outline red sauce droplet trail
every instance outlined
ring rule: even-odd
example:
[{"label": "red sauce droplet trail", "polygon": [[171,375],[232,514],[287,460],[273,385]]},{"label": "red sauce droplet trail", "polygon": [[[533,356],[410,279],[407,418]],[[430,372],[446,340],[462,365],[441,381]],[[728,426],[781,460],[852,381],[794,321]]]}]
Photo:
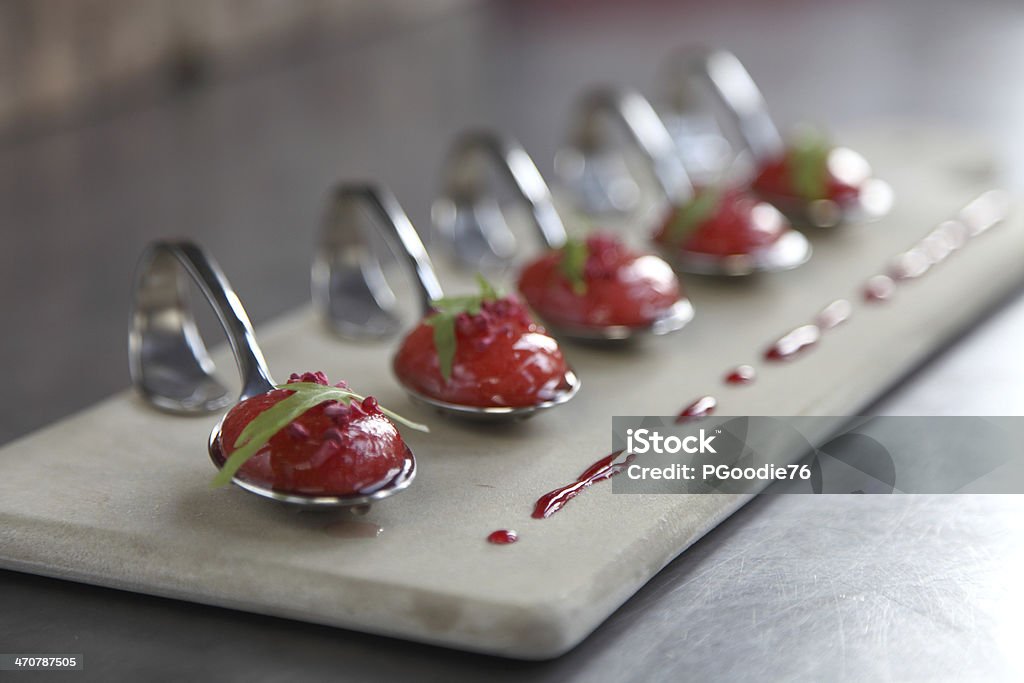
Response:
[{"label": "red sauce droplet trail", "polygon": [[924,250],[918,245],[898,255],[894,260],[889,270],[889,274],[893,280],[908,280],[918,278],[927,273],[932,264]]},{"label": "red sauce droplet trail", "polygon": [[726,375],[725,380],[726,384],[740,385],[752,383],[756,377],[756,371],[752,366],[743,364],[738,366],[732,370]]},{"label": "red sauce droplet trail", "polygon": [[797,327],[779,339],[764,352],[764,359],[772,361],[780,361],[787,360],[816,344],[820,340],[821,330],[817,325],[810,324]]},{"label": "red sauce droplet trail", "polygon": [[487,540],[490,543],[500,545],[505,545],[514,543],[519,539],[517,534],[514,530],[502,529],[501,530],[497,530],[488,535]]},{"label": "red sauce droplet trail", "polygon": [[349,520],[331,523],[324,527],[324,532],[329,535],[336,538],[376,538],[382,533],[383,529],[378,525],[367,521]]},{"label": "red sauce droplet trail", "polygon": [[846,321],[852,316],[852,305],[847,299],[837,299],[829,304],[819,312],[815,319],[815,323],[821,331],[831,330]]},{"label": "red sauce droplet trail", "polygon": [[958,216],[960,220],[968,229],[971,237],[979,235],[1005,220],[1011,206],[1010,197],[1005,191],[993,190],[984,193],[973,200],[961,210]]},{"label": "red sauce droplet trail", "polygon": [[628,454],[622,462],[616,462],[624,451],[620,450],[612,453],[598,461],[581,474],[575,482],[553,490],[542,496],[536,502],[534,511],[531,516],[536,519],[546,519],[563,508],[566,504],[593,484],[610,478],[620,472],[634,460],[634,454]]},{"label": "red sauce droplet trail", "polygon": [[864,290],[864,297],[866,301],[873,302],[881,302],[888,301],[893,295],[895,284],[891,278],[885,275],[876,275],[869,279],[866,284]]},{"label": "red sauce droplet trail", "polygon": [[717,400],[711,396],[702,396],[682,410],[676,418],[676,424],[683,423],[693,419],[709,416],[714,412],[717,406]]},{"label": "red sauce droplet trail", "polygon": [[970,238],[970,230],[963,222],[956,220],[948,220],[939,225],[933,232],[934,235],[938,235],[952,251],[956,251],[964,246]]}]

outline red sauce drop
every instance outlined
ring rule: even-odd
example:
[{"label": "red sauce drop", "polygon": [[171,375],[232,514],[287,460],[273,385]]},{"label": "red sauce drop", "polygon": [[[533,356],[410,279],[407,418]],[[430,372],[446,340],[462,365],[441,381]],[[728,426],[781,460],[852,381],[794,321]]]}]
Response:
[{"label": "red sauce drop", "polygon": [[593,484],[610,478],[620,472],[634,460],[633,454],[628,454],[623,462],[615,462],[624,451],[620,450],[612,453],[598,461],[581,474],[575,482],[553,490],[540,497],[537,501],[533,512],[531,516],[536,519],[546,519],[563,508],[566,504]]},{"label": "red sauce drop", "polygon": [[889,300],[892,296],[895,285],[894,281],[889,276],[883,275],[877,275],[870,278],[866,283],[863,294],[866,301],[873,302],[883,302]]},{"label": "red sauce drop", "polygon": [[676,425],[694,419],[708,416],[712,414],[717,406],[717,400],[711,396],[702,396],[682,410],[678,415],[676,419]]},{"label": "red sauce drop", "polygon": [[739,365],[725,376],[725,383],[737,385],[752,383],[756,377],[755,369],[749,365]]},{"label": "red sauce drop", "polygon": [[964,246],[970,238],[970,232],[968,227],[962,222],[955,220],[948,220],[939,225],[932,234],[937,235],[952,251],[956,251]]},{"label": "red sauce drop", "polygon": [[847,299],[837,299],[821,310],[815,318],[815,322],[821,331],[831,330],[849,319],[852,314],[852,305]]},{"label": "red sauce drop", "polygon": [[502,529],[493,532],[487,537],[487,541],[492,544],[505,545],[514,543],[519,539],[517,534],[514,530]]},{"label": "red sauce drop", "polygon": [[927,273],[932,263],[920,244],[902,253],[895,258],[889,270],[890,277],[895,280],[908,280],[918,278]]},{"label": "red sauce drop", "polygon": [[967,228],[971,237],[977,236],[1005,220],[1009,210],[1009,197],[1005,191],[993,190],[984,193],[973,200],[960,211],[959,219]]},{"label": "red sauce drop", "polygon": [[799,326],[782,337],[766,350],[764,356],[766,360],[775,361],[786,360],[816,344],[820,340],[821,330],[816,324]]}]

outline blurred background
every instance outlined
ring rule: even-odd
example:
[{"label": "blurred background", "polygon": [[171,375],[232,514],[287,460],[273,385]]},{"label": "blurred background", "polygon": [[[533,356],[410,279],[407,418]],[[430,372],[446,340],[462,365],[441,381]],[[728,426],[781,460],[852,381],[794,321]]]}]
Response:
[{"label": "blurred background", "polygon": [[339,0],[5,0],[0,5],[0,305],[6,324],[0,339],[0,362],[8,390],[0,401],[0,442],[5,442],[127,386],[125,330],[131,272],[143,244],[157,236],[196,237],[216,254],[257,323],[308,300],[307,266],[326,191],[338,179],[374,178],[390,184],[417,224],[423,226],[440,183],[438,168],[453,134],[467,126],[490,125],[518,136],[546,174],[565,135],[573,97],[586,85],[601,82],[629,85],[651,94],[660,62],[678,46],[697,43],[731,48],[759,81],[779,122],[825,122],[831,128],[909,118],[954,124],[995,139],[1012,183],[1019,183],[1024,152],[1024,90],[1017,81],[1024,58],[1024,8],[1015,0],[986,2],[920,1],[636,2],[422,0],[418,2]]}]

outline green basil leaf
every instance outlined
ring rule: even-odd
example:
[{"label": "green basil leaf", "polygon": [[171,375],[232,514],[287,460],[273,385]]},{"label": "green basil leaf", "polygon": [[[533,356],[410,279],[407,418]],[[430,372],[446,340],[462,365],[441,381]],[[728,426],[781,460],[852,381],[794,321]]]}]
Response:
[{"label": "green basil leaf", "polygon": [[455,314],[446,312],[435,314],[426,321],[433,329],[433,338],[441,375],[445,382],[449,381],[451,377],[457,343],[456,337]]},{"label": "green basil leaf", "polygon": [[828,165],[828,157],[831,151],[831,146],[824,137],[817,135],[807,135],[795,143],[790,152],[790,180],[795,190],[799,196],[811,201],[825,198],[827,193]]},{"label": "green basil leaf", "polygon": [[481,293],[474,296],[446,297],[431,301],[431,307],[437,311],[424,321],[433,328],[433,338],[438,358],[440,372],[445,382],[450,380],[457,348],[457,341],[455,321],[459,314],[478,315],[484,302],[498,300],[503,295],[479,273],[475,276]]},{"label": "green basil leaf", "polygon": [[586,242],[578,239],[569,239],[561,249],[561,258],[559,264],[559,270],[570,284],[574,292],[578,295],[585,295],[587,288],[585,277],[585,268],[589,253]]},{"label": "green basil leaf", "polygon": [[677,209],[666,231],[669,243],[679,244],[704,222],[714,216],[722,199],[723,191],[717,187],[709,187],[699,190],[691,200]]}]

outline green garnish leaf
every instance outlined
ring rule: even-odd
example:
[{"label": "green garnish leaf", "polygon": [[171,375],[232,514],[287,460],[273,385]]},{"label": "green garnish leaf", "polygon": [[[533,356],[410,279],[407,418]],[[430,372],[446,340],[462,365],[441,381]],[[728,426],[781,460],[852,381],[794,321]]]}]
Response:
[{"label": "green garnish leaf", "polygon": [[449,381],[452,373],[457,342],[456,337],[455,318],[459,312],[443,311],[430,317],[427,322],[433,329],[433,339],[438,358],[440,372],[445,382]]},{"label": "green garnish leaf", "polygon": [[827,193],[828,167],[827,163],[832,146],[824,136],[817,133],[806,133],[795,141],[789,153],[789,162],[790,180],[797,194],[805,199],[813,201],[825,198]]},{"label": "green garnish leaf", "polygon": [[712,186],[699,190],[691,200],[677,209],[665,232],[668,242],[672,244],[679,244],[704,222],[712,217],[717,210],[722,198],[723,192],[721,188]]},{"label": "green garnish leaf", "polygon": [[481,292],[480,296],[482,300],[496,300],[501,298],[499,293],[495,287],[488,281],[484,277],[481,273],[477,273],[475,277]]},{"label": "green garnish leaf", "polygon": [[[345,389],[308,382],[298,382],[289,384],[278,385],[274,388],[295,392],[261,413],[245,426],[233,445],[233,451],[210,484],[215,488],[228,484],[244,463],[252,457],[275,435],[313,407],[332,400],[348,405],[353,400],[363,401],[364,397]],[[381,412],[396,421],[418,431],[430,432],[427,426],[409,420],[381,406]]]},{"label": "green garnish leaf", "polygon": [[436,311],[424,321],[433,328],[433,339],[438,358],[440,372],[445,382],[450,380],[457,348],[456,319],[462,312],[473,316],[479,314],[484,301],[497,301],[503,295],[479,273],[476,277],[480,290],[480,294],[473,296],[446,297],[432,301],[431,305]]},{"label": "green garnish leaf", "polygon": [[590,253],[585,241],[577,239],[569,239],[561,249],[561,259],[559,263],[559,269],[562,274],[569,282],[574,292],[578,295],[585,295],[587,288],[585,277],[585,266]]}]

